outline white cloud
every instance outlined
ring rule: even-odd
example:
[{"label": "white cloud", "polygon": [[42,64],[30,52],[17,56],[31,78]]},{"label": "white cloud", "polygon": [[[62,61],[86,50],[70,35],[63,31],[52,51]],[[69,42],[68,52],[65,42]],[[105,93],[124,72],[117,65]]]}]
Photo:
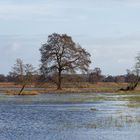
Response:
[{"label": "white cloud", "polygon": [[3,19],[14,19],[23,20],[27,19],[29,20],[30,18],[35,19],[35,17],[41,18],[46,17],[46,21],[47,19],[47,17],[54,20],[56,18],[61,18],[64,20],[65,18],[65,20],[76,16],[75,20],[76,18],[80,19],[85,20],[86,16],[84,16],[87,12],[91,18],[91,15],[96,15],[96,14],[101,12],[103,15],[106,11],[110,12],[112,10],[118,10],[118,7],[121,11],[121,8],[124,8],[124,6],[129,5],[128,8],[131,8],[131,5],[134,4],[139,8],[140,6],[140,2],[136,0],[133,1],[133,2],[130,0],[116,1],[118,0],[105,0],[107,1],[102,0],[98,1],[99,0],[79,0],[77,1],[73,0],[67,1],[69,0],[57,0],[37,1],[27,1],[23,3],[21,2],[10,2],[8,3],[8,0],[7,1],[7,2],[0,2],[0,18]]}]

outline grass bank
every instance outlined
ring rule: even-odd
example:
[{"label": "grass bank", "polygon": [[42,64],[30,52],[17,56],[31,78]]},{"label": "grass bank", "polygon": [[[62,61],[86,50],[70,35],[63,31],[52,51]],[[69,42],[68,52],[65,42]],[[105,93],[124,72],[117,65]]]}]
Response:
[{"label": "grass bank", "polygon": [[[139,94],[140,92],[140,85],[138,85],[137,89],[134,91],[127,91],[129,92],[121,91],[117,90],[121,88],[127,86],[127,83],[122,83],[104,82],[100,82],[96,84],[86,83],[66,83],[62,85],[62,90],[56,90],[56,86],[50,83],[47,83],[41,86],[41,89],[39,86],[31,85],[27,85],[27,88],[23,91],[22,95],[36,95],[42,93],[109,93],[122,94],[120,95],[126,94],[130,94],[134,93],[135,94]],[[2,92],[8,94],[12,94],[17,95],[19,91],[18,90],[13,88],[19,88],[20,91],[21,85],[16,85],[13,83],[0,83],[0,92]],[[27,89],[28,88],[30,89]]]}]

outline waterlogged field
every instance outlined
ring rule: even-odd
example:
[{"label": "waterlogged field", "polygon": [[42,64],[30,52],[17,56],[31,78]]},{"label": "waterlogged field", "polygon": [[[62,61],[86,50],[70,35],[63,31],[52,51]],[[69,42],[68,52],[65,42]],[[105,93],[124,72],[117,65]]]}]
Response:
[{"label": "waterlogged field", "polygon": [[0,140],[129,140],[140,140],[140,94],[130,94],[98,93],[76,93],[54,94],[42,94],[34,96],[11,96],[1,93],[0,96]]}]

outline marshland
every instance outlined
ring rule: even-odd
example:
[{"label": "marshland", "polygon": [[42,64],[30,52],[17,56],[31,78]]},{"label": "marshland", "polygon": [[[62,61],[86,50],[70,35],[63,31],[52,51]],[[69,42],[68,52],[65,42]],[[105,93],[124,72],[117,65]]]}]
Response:
[{"label": "marshland", "polygon": [[137,0],[75,0],[24,0],[20,1],[16,0],[0,0],[0,140],[140,140],[140,47],[140,32],[139,28],[140,22],[140,2]]}]

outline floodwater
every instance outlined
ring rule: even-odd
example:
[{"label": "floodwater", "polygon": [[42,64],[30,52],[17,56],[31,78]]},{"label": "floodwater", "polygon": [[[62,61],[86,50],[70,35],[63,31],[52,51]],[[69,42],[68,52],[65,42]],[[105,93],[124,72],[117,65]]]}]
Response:
[{"label": "floodwater", "polygon": [[[43,94],[35,96],[9,96],[1,93],[0,96],[0,140],[129,140],[140,140],[140,106],[134,107],[129,107],[130,101],[125,98],[120,97],[120,95],[114,95],[107,93],[105,94],[85,93],[53,94]],[[131,94],[127,96],[132,96]],[[138,94],[134,96],[139,96]]]}]

